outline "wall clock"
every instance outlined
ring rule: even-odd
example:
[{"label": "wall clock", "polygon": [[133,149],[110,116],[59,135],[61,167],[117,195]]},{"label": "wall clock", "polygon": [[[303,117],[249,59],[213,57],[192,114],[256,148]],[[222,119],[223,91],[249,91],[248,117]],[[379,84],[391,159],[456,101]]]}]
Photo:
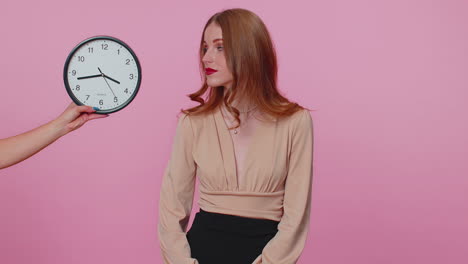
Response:
[{"label": "wall clock", "polygon": [[114,37],[108,36],[96,36],[85,40],[80,43],[71,51],[66,60],[63,74],[65,87],[67,92],[73,101],[78,105],[88,105],[99,108],[96,113],[108,114],[121,110],[130,104],[138,93],[141,82],[141,68],[137,57],[132,49],[122,41]]}]

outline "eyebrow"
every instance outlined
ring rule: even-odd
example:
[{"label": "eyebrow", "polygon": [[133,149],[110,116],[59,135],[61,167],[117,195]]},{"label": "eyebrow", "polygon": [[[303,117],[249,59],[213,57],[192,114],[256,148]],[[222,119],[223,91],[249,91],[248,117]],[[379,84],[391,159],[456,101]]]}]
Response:
[{"label": "eyebrow", "polygon": [[[221,38],[217,38],[219,39],[214,39],[213,42],[214,44],[216,41],[223,40],[222,38]],[[206,43],[206,41],[202,41],[205,43]]]}]

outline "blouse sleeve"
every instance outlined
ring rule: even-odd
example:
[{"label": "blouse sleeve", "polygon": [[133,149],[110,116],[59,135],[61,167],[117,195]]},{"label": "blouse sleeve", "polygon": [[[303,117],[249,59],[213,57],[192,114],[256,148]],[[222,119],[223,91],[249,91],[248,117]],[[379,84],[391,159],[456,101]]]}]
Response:
[{"label": "blouse sleeve", "polygon": [[304,111],[298,118],[293,132],[291,150],[289,160],[288,174],[286,179],[283,206],[283,215],[278,226],[278,231],[274,237],[269,241],[263,249],[261,254],[256,258],[252,264],[295,264],[299,258],[305,245],[309,227],[309,223],[311,203],[311,199],[313,151],[313,126],[310,114],[307,110],[302,110]]},{"label": "blouse sleeve", "polygon": [[199,264],[197,260],[191,257],[191,253],[190,246],[186,237],[186,231],[191,212],[195,185],[196,166],[192,156],[193,134],[190,118],[186,114],[182,114],[178,121],[171,155],[163,176],[160,194],[159,209],[158,235],[162,257],[165,264]]}]

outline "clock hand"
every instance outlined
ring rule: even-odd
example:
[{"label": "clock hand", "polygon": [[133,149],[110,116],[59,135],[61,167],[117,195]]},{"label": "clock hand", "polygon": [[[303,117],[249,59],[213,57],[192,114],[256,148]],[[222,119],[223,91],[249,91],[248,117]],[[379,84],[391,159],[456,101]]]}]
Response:
[{"label": "clock hand", "polygon": [[98,68],[98,69],[101,73],[101,75],[105,81],[112,93],[113,93],[114,97],[116,97],[115,94],[107,81],[106,78],[103,77],[106,75],[103,74],[99,67]]},{"label": "clock hand", "polygon": [[115,79],[112,78],[108,76],[103,73],[102,72],[98,66],[98,70],[100,71],[101,75],[99,76],[102,76],[111,80],[119,84],[120,84],[120,82],[115,80]]},{"label": "clock hand", "polygon": [[109,84],[105,78],[104,79],[106,82],[108,86],[112,93],[113,93],[114,97],[116,97],[115,94]]},{"label": "clock hand", "polygon": [[109,79],[119,84],[120,84],[120,82],[104,74],[104,77]]},{"label": "clock hand", "polygon": [[100,75],[96,75],[84,76],[76,78],[78,79],[78,80],[90,78],[93,78],[102,76],[102,74],[98,74]]}]

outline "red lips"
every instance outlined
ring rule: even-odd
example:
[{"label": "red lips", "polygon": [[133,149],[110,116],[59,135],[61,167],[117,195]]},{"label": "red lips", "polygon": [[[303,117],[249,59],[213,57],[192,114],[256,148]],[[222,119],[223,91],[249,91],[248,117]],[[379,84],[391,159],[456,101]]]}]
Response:
[{"label": "red lips", "polygon": [[216,72],[217,72],[217,70],[210,68],[205,68],[205,71],[207,75],[210,75]]}]

